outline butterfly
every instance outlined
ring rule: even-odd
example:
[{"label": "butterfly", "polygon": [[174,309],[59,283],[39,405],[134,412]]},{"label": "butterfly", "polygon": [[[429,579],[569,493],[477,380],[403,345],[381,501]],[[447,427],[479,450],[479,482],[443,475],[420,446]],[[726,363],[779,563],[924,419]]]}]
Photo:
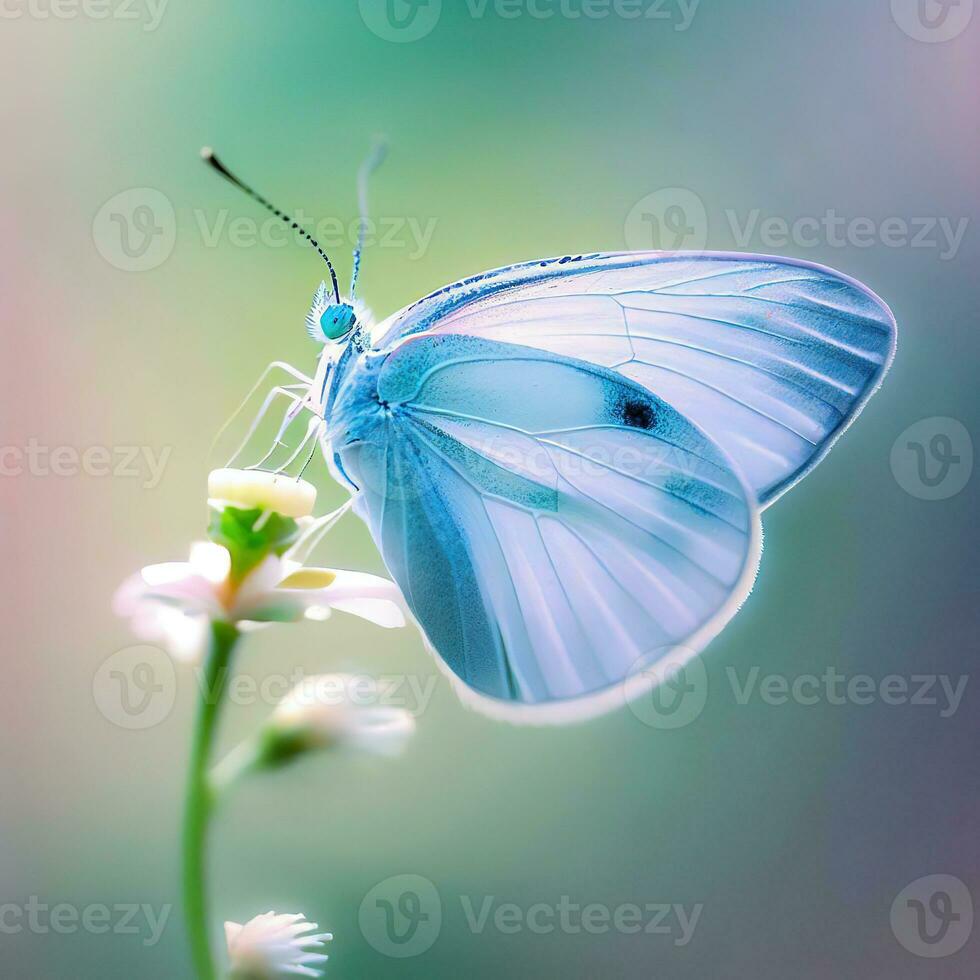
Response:
[{"label": "butterfly", "polygon": [[[812,263],[752,254],[661,252],[592,253],[515,264],[449,284],[391,316],[373,330],[355,294],[362,249],[367,179],[383,154],[377,150],[360,172],[361,231],[348,298],[342,298],[332,264],[313,239],[300,229],[329,265],[332,286],[320,285],[307,318],[307,330],[323,347],[312,379],[295,370],[284,426],[304,408],[333,476],[346,487],[428,642],[469,701],[490,714],[534,723],[594,717],[644,693],[704,648],[738,610],[752,589],[761,555],[761,512],[813,469],[862,409],[887,372],[895,350],[896,321],[883,300],[854,279]],[[209,152],[204,156],[220,173],[287,222],[292,220],[239,180]]]}]

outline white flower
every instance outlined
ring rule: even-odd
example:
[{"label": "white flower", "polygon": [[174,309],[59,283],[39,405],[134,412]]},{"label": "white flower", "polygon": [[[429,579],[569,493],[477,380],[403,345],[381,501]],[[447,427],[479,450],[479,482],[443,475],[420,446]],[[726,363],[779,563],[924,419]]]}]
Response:
[{"label": "white flower", "polygon": [[384,704],[392,685],[361,675],[335,674],[309,677],[299,683],[277,706],[270,721],[270,731],[289,737],[300,736],[310,748],[347,747],[388,756],[397,755],[415,730],[415,720],[407,710]]},{"label": "white flower", "polygon": [[119,615],[130,619],[135,633],[144,640],[162,643],[175,658],[192,661],[201,658],[207,639],[209,622],[220,621],[250,625],[327,618],[332,608],[358,616],[386,628],[404,626],[403,600],[396,584],[384,578],[366,573],[335,569],[304,567],[294,559],[269,555],[236,585],[231,578],[231,555],[225,547],[208,541],[193,544],[189,561],[150,565],[123,583],[116,595],[113,606]]},{"label": "white flower", "polygon": [[315,968],[327,962],[327,955],[311,951],[322,949],[325,943],[333,938],[329,933],[307,935],[318,928],[317,924],[308,922],[302,914],[279,915],[271,911],[254,918],[244,925],[230,922],[224,924],[232,978],[236,980],[274,980],[289,976],[322,977],[323,971]]}]

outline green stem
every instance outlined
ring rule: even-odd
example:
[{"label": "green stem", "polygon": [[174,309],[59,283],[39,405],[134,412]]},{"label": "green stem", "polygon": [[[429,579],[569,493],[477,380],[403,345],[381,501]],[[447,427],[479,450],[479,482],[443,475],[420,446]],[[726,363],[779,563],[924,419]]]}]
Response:
[{"label": "green stem", "polygon": [[208,830],[213,804],[213,798],[207,774],[231,659],[239,634],[234,625],[216,621],[212,624],[210,648],[205,668],[203,686],[194,733],[186,794],[183,841],[183,881],[185,914],[194,965],[198,980],[215,980],[216,974],[209,941],[208,898],[206,876]]}]

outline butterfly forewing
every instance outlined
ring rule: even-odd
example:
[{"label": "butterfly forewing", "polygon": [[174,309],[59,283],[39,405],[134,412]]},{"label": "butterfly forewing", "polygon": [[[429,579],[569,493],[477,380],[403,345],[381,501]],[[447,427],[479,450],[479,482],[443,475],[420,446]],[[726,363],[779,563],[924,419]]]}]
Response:
[{"label": "butterfly forewing", "polygon": [[738,466],[765,506],[803,476],[822,457],[880,383],[894,352],[895,323],[886,305],[858,282],[819,266],[762,256],[718,254],[625,253],[528,263],[476,277],[440,291],[391,318],[382,328],[382,346],[420,331],[466,334],[532,346],[612,368],[655,392],[701,427]]}]

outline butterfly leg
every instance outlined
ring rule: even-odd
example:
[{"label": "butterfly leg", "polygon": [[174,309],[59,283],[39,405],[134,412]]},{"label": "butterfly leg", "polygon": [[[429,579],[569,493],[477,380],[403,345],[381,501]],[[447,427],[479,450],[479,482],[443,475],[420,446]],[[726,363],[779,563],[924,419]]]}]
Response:
[{"label": "butterfly leg", "polygon": [[[247,467],[249,469],[262,469],[267,461],[273,456],[277,449],[285,447],[284,436],[290,426],[304,408],[315,413],[315,408],[307,396],[294,401],[285,411],[283,420],[270,448],[262,458],[254,465]],[[290,390],[302,388],[301,384],[296,386],[285,386]]]},{"label": "butterfly leg", "polygon": [[302,385],[285,387],[277,386],[268,393],[258,413],[251,424],[244,438],[227,464],[230,467],[244,450],[252,438],[265,415],[276,398],[280,396],[286,396],[291,402],[291,408],[301,408],[306,401],[306,391],[290,390],[306,388]]},{"label": "butterfly leg", "polygon": [[[318,416],[314,416],[308,423],[306,435],[300,444],[287,460],[280,465],[274,472],[277,474],[284,472],[300,455],[312,441],[315,453],[316,443],[315,438],[320,430],[325,424],[324,420]],[[304,471],[310,460],[308,458],[300,474]]]},{"label": "butterfly leg", "polygon": [[264,369],[239,406],[221,427],[215,437],[212,444],[212,450],[221,437],[239,416],[265,381],[269,374],[276,370],[282,370],[301,384],[289,385],[285,389],[292,389],[302,387],[311,387],[314,383],[312,379],[287,363],[282,361],[273,361]]},{"label": "butterfly leg", "polygon": [[[315,455],[318,443],[318,439],[314,439],[311,446],[310,451],[298,475],[297,479],[302,479],[305,472]],[[325,420],[321,420],[321,424],[324,428],[326,424]]]}]

